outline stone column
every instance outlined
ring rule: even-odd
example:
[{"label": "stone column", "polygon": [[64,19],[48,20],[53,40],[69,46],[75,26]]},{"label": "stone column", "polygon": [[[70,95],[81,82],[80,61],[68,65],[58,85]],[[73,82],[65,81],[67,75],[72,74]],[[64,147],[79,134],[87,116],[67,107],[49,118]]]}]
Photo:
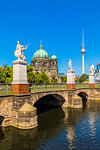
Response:
[{"label": "stone column", "polygon": [[76,89],[75,81],[74,80],[75,74],[74,70],[68,70],[67,73],[67,89],[69,90]]},{"label": "stone column", "polygon": [[95,88],[95,83],[94,78],[94,74],[89,74],[89,88]]},{"label": "stone column", "polygon": [[29,93],[29,85],[27,81],[27,62],[23,60],[15,60],[17,61],[13,61],[13,75],[12,90],[12,94],[25,94]]}]

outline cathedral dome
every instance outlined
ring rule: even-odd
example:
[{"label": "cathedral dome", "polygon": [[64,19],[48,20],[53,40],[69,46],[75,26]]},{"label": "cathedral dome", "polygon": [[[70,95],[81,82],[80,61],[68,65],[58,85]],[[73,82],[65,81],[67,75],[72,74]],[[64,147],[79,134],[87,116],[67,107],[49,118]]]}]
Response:
[{"label": "cathedral dome", "polygon": [[56,59],[58,58],[54,55],[50,58],[52,59]]},{"label": "cathedral dome", "polygon": [[33,56],[33,59],[38,58],[48,58],[49,60],[49,55],[48,54],[44,49],[43,51],[42,44],[41,42],[40,49],[35,52]]}]

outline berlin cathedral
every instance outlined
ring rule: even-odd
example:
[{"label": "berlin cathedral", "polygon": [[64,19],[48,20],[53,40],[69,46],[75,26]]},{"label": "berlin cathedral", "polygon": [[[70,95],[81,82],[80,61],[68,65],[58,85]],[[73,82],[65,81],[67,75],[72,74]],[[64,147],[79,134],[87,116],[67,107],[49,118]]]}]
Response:
[{"label": "berlin cathedral", "polygon": [[43,51],[42,42],[40,45],[40,49],[35,52],[32,58],[31,64],[33,67],[33,71],[38,73],[42,73],[40,72],[45,71],[48,76],[50,80],[53,79],[57,78],[58,80],[58,66],[57,62],[58,64],[57,57],[54,55],[50,58],[48,54],[44,49]]}]

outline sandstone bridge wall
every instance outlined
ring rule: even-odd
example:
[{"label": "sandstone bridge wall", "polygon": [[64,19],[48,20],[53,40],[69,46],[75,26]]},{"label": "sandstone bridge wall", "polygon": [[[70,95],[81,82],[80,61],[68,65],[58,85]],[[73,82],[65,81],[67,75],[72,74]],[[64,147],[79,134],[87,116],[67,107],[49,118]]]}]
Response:
[{"label": "sandstone bridge wall", "polygon": [[[32,105],[34,105],[39,99],[48,95],[52,95],[56,97],[59,101],[63,98],[65,100],[62,106],[62,107],[67,108],[67,107],[74,108],[82,108],[82,99],[79,95],[79,93],[86,93],[87,97],[87,101],[94,100],[100,100],[100,90],[99,88],[91,89],[85,88],[87,89],[83,89],[67,90],[62,90],[50,91],[40,92],[36,92],[26,95],[14,95],[4,96],[0,96],[0,116],[4,117],[4,119],[1,125],[5,127],[11,125],[15,126],[17,125],[18,115],[18,111],[24,104],[26,102]],[[59,95],[62,98],[60,99],[59,100]]]}]

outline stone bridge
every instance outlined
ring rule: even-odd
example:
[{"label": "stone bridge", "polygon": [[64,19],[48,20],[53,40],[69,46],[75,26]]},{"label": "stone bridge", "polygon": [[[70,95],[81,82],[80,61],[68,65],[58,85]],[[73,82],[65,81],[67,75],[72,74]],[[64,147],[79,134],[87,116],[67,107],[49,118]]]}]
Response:
[{"label": "stone bridge", "polygon": [[[57,107],[68,108],[66,107],[75,108],[82,108],[83,106],[83,102],[87,102],[91,100],[100,100],[100,88],[84,88],[84,89],[66,90],[45,91],[41,92],[36,92],[25,95],[17,95],[1,96],[0,99],[0,117],[1,115],[0,124],[4,127],[6,127],[10,125],[20,128],[33,128],[32,121],[31,122],[31,124],[32,126],[28,126],[27,123],[25,124],[25,120],[27,122],[31,120],[33,119],[31,118],[30,120],[29,116],[36,116],[36,107],[38,110],[38,106],[46,105]],[[22,120],[24,120],[24,126],[20,126],[22,125]],[[27,109],[31,109],[31,111],[29,110]],[[32,109],[33,107],[34,109]],[[34,112],[32,111],[34,110]],[[26,113],[26,117],[25,115]],[[36,126],[35,124],[34,126]],[[36,118],[35,119],[36,121]]]},{"label": "stone bridge", "polygon": [[61,104],[61,106],[67,108],[67,107],[76,108],[81,108],[83,107],[82,102],[83,99],[85,98],[88,100],[86,101],[91,100],[100,100],[100,88],[79,88],[81,89],[69,90],[59,90],[51,91],[37,92],[31,93],[31,102],[33,106],[37,101],[46,97],[52,95],[54,97],[60,102],[62,101],[63,103],[59,103],[59,105]]}]

